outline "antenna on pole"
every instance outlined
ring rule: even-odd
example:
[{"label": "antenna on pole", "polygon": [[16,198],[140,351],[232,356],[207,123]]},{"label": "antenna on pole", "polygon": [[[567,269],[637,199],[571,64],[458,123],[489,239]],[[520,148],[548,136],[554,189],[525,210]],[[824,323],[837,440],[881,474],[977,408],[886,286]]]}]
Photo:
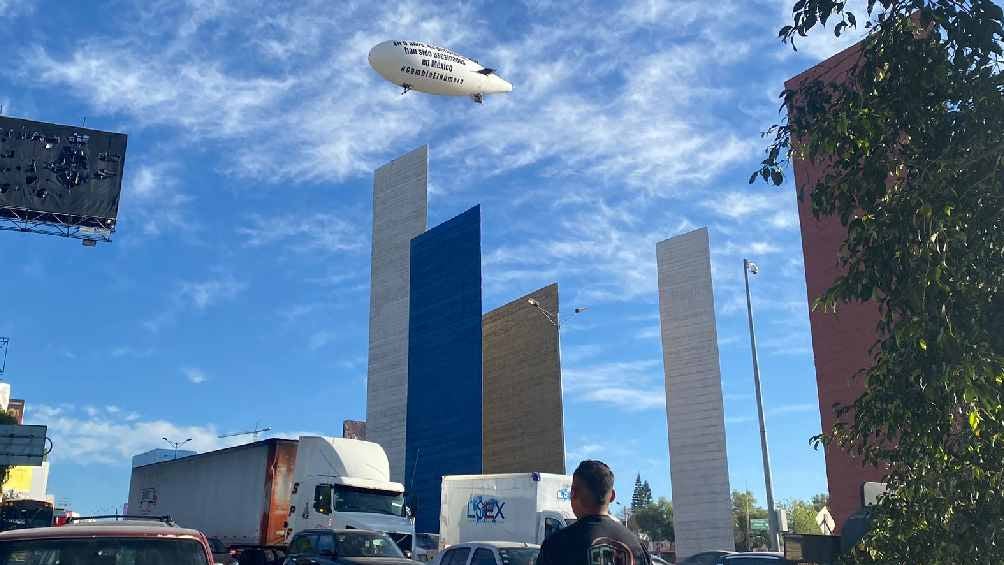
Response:
[{"label": "antenna on pole", "polygon": [[220,439],[249,435],[252,436],[252,441],[257,441],[259,433],[271,431],[271,427],[265,426],[267,427],[260,428],[256,422],[252,430],[228,433],[217,436]]}]

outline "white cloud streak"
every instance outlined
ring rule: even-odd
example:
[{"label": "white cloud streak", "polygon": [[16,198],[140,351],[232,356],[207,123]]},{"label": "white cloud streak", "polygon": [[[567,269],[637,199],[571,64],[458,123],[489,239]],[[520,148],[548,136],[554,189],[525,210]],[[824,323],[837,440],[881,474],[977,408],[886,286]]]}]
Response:
[{"label": "white cloud streak", "polygon": [[195,384],[202,384],[208,380],[208,376],[202,369],[196,368],[183,368],[182,372],[190,383]]},{"label": "white cloud streak", "polygon": [[[245,438],[217,439],[220,433],[214,424],[180,424],[161,419],[147,419],[132,411],[123,417],[120,412],[105,412],[83,409],[70,405],[53,406],[41,404],[30,404],[26,408],[25,423],[46,424],[54,446],[50,458],[55,464],[62,462],[83,465],[109,465],[126,466],[130,464],[132,456],[159,447],[165,447],[164,437],[174,440],[193,439],[186,447],[201,452],[208,451],[245,443]],[[300,435],[319,435],[311,432],[280,432],[268,434],[268,437],[296,438]]]}]

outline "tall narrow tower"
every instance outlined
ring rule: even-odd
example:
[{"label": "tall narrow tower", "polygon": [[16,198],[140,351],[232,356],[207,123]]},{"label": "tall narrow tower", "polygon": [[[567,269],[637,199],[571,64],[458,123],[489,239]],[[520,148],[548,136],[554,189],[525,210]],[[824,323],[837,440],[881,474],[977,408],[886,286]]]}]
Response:
[{"label": "tall narrow tower", "polygon": [[734,542],[724,424],[724,416],[711,271],[708,229],[702,228],[658,243],[657,249],[659,300],[666,389],[671,478],[677,551],[677,559],[681,560],[701,551],[733,548]]},{"label": "tall narrow tower", "polygon": [[427,225],[428,146],[422,146],[382,166],[375,171],[373,190],[373,223],[372,240],[366,428],[367,439],[380,444],[386,452],[390,463],[391,480],[404,483],[405,444],[407,409],[410,287],[410,256],[411,240],[426,231]]}]

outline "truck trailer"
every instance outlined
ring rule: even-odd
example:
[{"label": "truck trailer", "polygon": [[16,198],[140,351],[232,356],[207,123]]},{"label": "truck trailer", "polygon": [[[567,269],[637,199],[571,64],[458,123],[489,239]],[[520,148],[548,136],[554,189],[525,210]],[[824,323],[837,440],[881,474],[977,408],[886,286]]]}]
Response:
[{"label": "truck trailer", "polygon": [[413,551],[414,526],[403,509],[403,486],[389,481],[389,463],[380,445],[365,441],[302,435],[298,440],[272,439],[136,467],[132,470],[128,503],[131,515],[168,516],[180,526],[199,530],[231,547],[285,547],[294,532],[310,527],[352,527],[387,532],[407,553]]},{"label": "truck trailer", "polygon": [[443,547],[473,541],[505,541],[541,544],[548,536],[574,522],[570,499],[570,491],[572,480],[571,476],[539,473],[515,473],[509,474],[444,476],[441,489],[440,542]]}]

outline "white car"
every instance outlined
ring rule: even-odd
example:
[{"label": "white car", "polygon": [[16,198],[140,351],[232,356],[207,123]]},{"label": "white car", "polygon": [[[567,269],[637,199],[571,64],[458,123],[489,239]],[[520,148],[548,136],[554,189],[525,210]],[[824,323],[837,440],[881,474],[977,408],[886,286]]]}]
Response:
[{"label": "white car", "polygon": [[534,565],[540,550],[540,546],[531,544],[515,542],[499,542],[486,541],[462,543],[450,546],[440,553],[431,565]]}]

